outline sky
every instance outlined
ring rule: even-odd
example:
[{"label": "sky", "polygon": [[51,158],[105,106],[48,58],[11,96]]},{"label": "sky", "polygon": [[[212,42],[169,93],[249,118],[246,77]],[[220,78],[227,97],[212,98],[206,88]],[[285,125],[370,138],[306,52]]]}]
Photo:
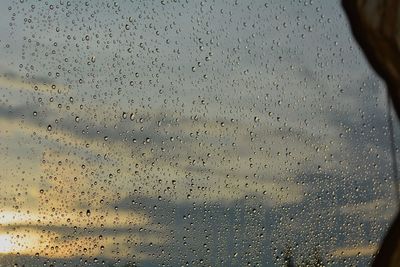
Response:
[{"label": "sky", "polygon": [[296,261],[311,261],[316,255],[332,266],[367,264],[372,258],[395,211],[387,121],[385,86],[367,63],[352,36],[339,1],[178,1],[49,1],[7,0],[0,3],[0,163],[0,266],[15,264],[67,266],[98,265],[124,266],[129,263],[144,266],[272,266],[282,264],[285,253],[290,250]]}]

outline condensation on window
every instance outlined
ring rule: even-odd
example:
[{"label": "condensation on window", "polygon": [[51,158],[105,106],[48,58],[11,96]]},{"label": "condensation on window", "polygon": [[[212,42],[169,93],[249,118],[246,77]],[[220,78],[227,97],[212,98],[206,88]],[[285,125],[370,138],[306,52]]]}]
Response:
[{"label": "condensation on window", "polygon": [[279,266],[291,264],[298,266],[324,265],[335,266],[365,265],[370,262],[395,211],[391,169],[384,84],[368,65],[350,32],[345,15],[338,0],[305,1],[173,0],[149,1],[65,1],[3,0],[0,4],[0,266]]}]

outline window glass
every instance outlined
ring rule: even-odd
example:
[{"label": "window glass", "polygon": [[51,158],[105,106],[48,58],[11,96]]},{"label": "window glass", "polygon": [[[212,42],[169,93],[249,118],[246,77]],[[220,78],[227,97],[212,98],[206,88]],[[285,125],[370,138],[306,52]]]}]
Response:
[{"label": "window glass", "polygon": [[226,0],[96,1],[60,0],[54,1],[2,0],[0,11],[0,265],[5,266],[145,266],[263,266],[282,265],[291,261],[304,266],[320,263],[334,266],[367,265],[374,254],[395,211],[387,120],[385,86],[366,61],[354,39],[339,1],[323,0],[244,1]]}]

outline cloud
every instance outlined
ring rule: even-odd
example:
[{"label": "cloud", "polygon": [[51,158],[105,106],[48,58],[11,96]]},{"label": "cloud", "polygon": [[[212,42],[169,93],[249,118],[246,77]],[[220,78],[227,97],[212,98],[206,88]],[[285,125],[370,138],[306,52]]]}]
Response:
[{"label": "cloud", "polygon": [[375,245],[366,245],[364,246],[358,246],[348,247],[338,248],[334,250],[331,254],[334,258],[343,258],[364,257],[370,257],[376,253],[379,246]]},{"label": "cloud", "polygon": [[24,80],[20,79],[15,75],[10,75],[4,74],[0,76],[0,87],[4,90],[24,90],[35,91],[43,93],[51,93],[55,92],[60,93],[64,93],[62,94],[68,93],[69,89],[68,87],[51,81],[47,79],[33,79],[29,80],[29,79]]},{"label": "cloud", "polygon": [[373,200],[365,202],[354,204],[347,204],[341,207],[340,208],[340,213],[345,216],[356,216],[359,220],[366,221],[390,221],[393,217],[395,213],[396,207],[392,203],[388,203],[387,199],[373,199]]}]

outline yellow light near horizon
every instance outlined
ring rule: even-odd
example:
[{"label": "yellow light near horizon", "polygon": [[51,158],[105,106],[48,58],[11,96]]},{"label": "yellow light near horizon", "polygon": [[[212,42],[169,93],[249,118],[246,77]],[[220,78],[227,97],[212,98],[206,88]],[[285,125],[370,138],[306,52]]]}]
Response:
[{"label": "yellow light near horizon", "polygon": [[12,241],[12,237],[10,235],[4,234],[0,234],[0,254],[3,253],[9,253],[13,252],[16,246],[15,245]]},{"label": "yellow light near horizon", "polygon": [[23,232],[16,232],[18,233],[6,234],[0,234],[0,254],[15,253],[19,253],[30,254],[39,244],[39,233],[25,235]]}]

